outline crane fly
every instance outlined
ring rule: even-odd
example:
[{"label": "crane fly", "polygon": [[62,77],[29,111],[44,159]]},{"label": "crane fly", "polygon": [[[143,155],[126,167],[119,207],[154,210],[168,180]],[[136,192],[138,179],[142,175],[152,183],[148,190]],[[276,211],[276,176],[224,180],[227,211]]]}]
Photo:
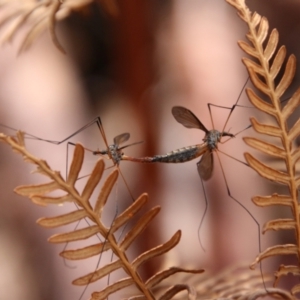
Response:
[{"label": "crane fly", "polygon": [[[127,133],[123,133],[115,137],[112,144],[108,143],[102,123],[101,119],[99,116],[94,119],[74,132],[74,133],[59,141],[52,140],[41,138],[37,136],[27,133],[25,133],[25,138],[32,140],[37,140],[45,142],[52,144],[59,145],[69,140],[76,135],[88,128],[94,124],[96,124],[99,130],[105,144],[106,148],[105,150],[101,150],[94,151],[89,149],[85,147],[85,151],[91,152],[96,155],[107,155],[112,162],[114,166],[118,167],[120,163],[122,154],[123,154],[122,150],[130,146],[142,143],[144,141],[141,141],[129,144],[119,148],[119,145],[129,140],[131,134]],[[3,127],[14,131],[18,130],[14,128],[3,124],[0,124]],[[74,142],[68,142],[68,145],[76,146]],[[124,180],[124,178],[121,172],[120,173]],[[67,170],[66,171],[66,177],[67,175]],[[68,169],[68,164],[66,168]]]},{"label": "crane fly", "polygon": [[[121,160],[122,150],[130,146],[142,143],[141,141],[120,147],[120,144],[124,143],[130,139],[130,133],[124,133],[117,136],[113,139],[113,144],[108,144],[107,140],[102,123],[100,117],[97,117],[91,121],[87,124],[79,129],[75,132],[67,137],[59,141],[50,140],[41,138],[31,134],[26,133],[26,139],[37,140],[57,145],[59,145],[67,141],[76,135],[80,132],[86,129],[96,123],[105,144],[106,148],[105,150],[97,151],[93,151],[87,148],[85,150],[94,154],[103,155],[107,155],[112,162],[114,167],[118,168],[119,172],[121,175],[132,200],[134,202],[134,198],[122,173],[119,166]],[[2,124],[0,126],[1,126],[14,131],[18,131],[15,128]],[[100,263],[102,251],[95,268],[95,273],[98,268]],[[83,289],[79,299],[82,299],[83,296],[89,284]],[[118,206],[112,221],[112,223],[118,213]],[[68,165],[68,160],[67,158],[66,175],[67,179]],[[67,146],[72,145],[76,143],[68,142]],[[67,247],[68,243],[67,242],[63,249],[64,252]],[[76,230],[79,225],[80,220],[75,227],[74,230]],[[86,218],[85,220],[89,226],[90,225],[88,220]],[[102,242],[101,237],[97,235],[98,239]],[[106,236],[103,245],[103,249],[106,242]],[[124,227],[120,235],[119,239],[123,233]],[[65,263],[65,265],[69,267],[69,265]],[[77,208],[79,207],[75,204]],[[80,177],[82,178],[86,176]],[[92,276],[91,279],[92,282]]]},{"label": "crane fly", "polygon": [[192,160],[200,156],[202,156],[200,160],[197,164],[197,168],[200,178],[205,181],[211,178],[213,170],[213,157],[212,152],[218,148],[218,144],[223,136],[232,137],[230,138],[236,137],[232,134],[224,131],[222,132],[214,129],[209,131],[193,113],[189,109],[179,106],[172,107],[172,113],[177,122],[188,128],[194,128],[199,129],[205,132],[205,136],[202,144],[199,144],[185,147],[175,150],[163,155],[156,155],[152,157],[146,157],[138,158],[130,157],[118,152],[118,159],[146,163],[153,163],[157,162],[168,163],[181,163]]},{"label": "crane fly", "polygon": [[124,143],[129,140],[131,134],[127,133],[123,133],[113,138],[114,143],[110,145],[107,144],[107,148],[105,150],[101,150],[93,151],[91,152],[95,155],[107,155],[112,161],[115,166],[118,166],[120,163],[124,154],[122,150],[130,146],[142,143],[142,141],[133,143],[120,147],[120,144]]},{"label": "crane fly", "polygon": [[[59,145],[67,141],[76,135],[88,128],[94,124],[96,124],[99,130],[104,142],[106,149],[104,150],[100,150],[94,151],[85,147],[85,150],[92,153],[96,155],[107,155],[112,162],[114,167],[118,168],[119,172],[132,199],[134,202],[134,198],[122,173],[119,167],[120,162],[122,159],[123,152],[122,150],[130,146],[139,144],[144,141],[141,141],[133,143],[120,147],[120,143],[121,144],[129,140],[131,134],[127,133],[123,133],[115,137],[112,144],[108,143],[102,123],[101,118],[98,116],[88,123],[80,128],[70,135],[63,139],[59,141],[52,140],[41,138],[32,134],[26,133],[26,138],[32,140],[37,140],[45,142],[52,144]],[[67,155],[66,176],[67,178],[68,166],[68,146],[70,145],[75,146],[75,143],[71,142],[67,142]],[[0,123],[0,127],[1,126],[10,130],[17,131],[17,129]],[[87,176],[83,176],[82,178]]]},{"label": "crane fly", "polygon": [[[214,164],[213,157],[213,152],[218,150],[218,143],[221,142],[222,137],[234,138],[235,135],[224,130],[233,111],[239,105],[237,104],[242,93],[241,92],[235,104],[231,107],[223,107],[211,104],[208,104],[209,111],[211,112],[210,106],[217,106],[217,107],[230,109],[230,112],[225,123],[223,131],[219,131],[214,129],[208,130],[196,116],[193,112],[186,108],[181,106],[176,106],[172,108],[172,113],[176,121],[187,128],[195,128],[204,131],[205,135],[203,139],[203,143],[181,148],[162,155],[156,155],[149,157],[140,157],[142,158],[131,157],[123,154],[122,150],[125,146],[121,148],[118,147],[114,149],[117,159],[117,161],[124,160],[143,163],[183,163],[194,159],[198,157],[202,156],[200,160],[197,164],[197,168],[201,181],[205,198],[205,209],[199,225],[198,232],[199,232],[208,208],[208,203],[203,182],[209,180],[212,176]],[[225,175],[223,168],[220,161],[222,173],[224,178],[228,196],[232,199],[246,211],[249,216],[253,219],[257,226],[258,230],[258,234],[260,234],[260,226],[258,222],[248,209],[231,194]],[[248,166],[248,164],[222,152],[226,155]],[[94,152],[94,154],[104,154],[104,150],[98,152]],[[259,252],[261,248],[260,235],[259,237]],[[199,235],[200,246],[204,249]],[[251,125],[243,129],[245,130],[251,127]],[[221,158],[217,155],[219,162]],[[212,120],[213,128],[214,126],[213,121]],[[244,130],[237,133],[238,134]],[[247,81],[244,86],[247,84]]]},{"label": "crane fly", "polygon": [[[119,174],[122,176],[123,180],[133,202],[134,198],[122,173],[119,166],[123,152],[122,150],[130,146],[142,143],[142,141],[130,144],[120,147],[120,144],[124,143],[129,140],[131,134],[127,133],[123,133],[113,138],[113,144],[108,144],[104,129],[100,117],[97,117],[93,122],[89,122],[91,126],[95,122],[106,146],[106,150],[99,150],[93,151],[89,149],[85,149],[91,152],[95,155],[107,155],[110,160],[112,160],[114,166],[119,170]],[[90,281],[85,287],[82,292],[79,300],[83,297],[90,283],[92,282],[93,276],[91,276]],[[102,254],[102,250],[95,268],[95,275],[100,263]],[[119,240],[123,234],[126,227],[128,223],[126,223],[123,228],[117,240]],[[113,223],[118,214],[118,206],[116,206],[116,210],[112,222]],[[107,240],[106,236],[103,245],[103,250]],[[111,261],[113,260],[114,251],[112,252]],[[110,229],[107,234],[110,235]],[[108,279],[108,283],[110,279],[110,275]]]}]

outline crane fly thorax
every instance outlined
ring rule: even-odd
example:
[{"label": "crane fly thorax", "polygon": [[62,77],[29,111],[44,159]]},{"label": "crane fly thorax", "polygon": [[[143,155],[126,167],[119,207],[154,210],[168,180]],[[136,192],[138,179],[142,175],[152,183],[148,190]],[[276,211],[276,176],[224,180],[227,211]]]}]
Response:
[{"label": "crane fly thorax", "polygon": [[223,136],[234,137],[236,137],[232,134],[227,132],[220,132],[216,130],[212,130],[208,132],[203,140],[205,142],[206,142],[209,149],[210,150],[214,150],[218,148],[217,145],[220,141]]},{"label": "crane fly thorax", "polygon": [[207,143],[209,150],[212,150],[217,149],[217,145],[220,140],[222,136],[222,135],[219,131],[215,130],[212,130],[208,132],[203,140],[203,141]]},{"label": "crane fly thorax", "polygon": [[92,153],[95,155],[106,155],[113,161],[114,165],[118,165],[122,159],[123,153],[118,147],[118,145],[113,144],[108,146],[107,150],[95,151]]},{"label": "crane fly thorax", "polygon": [[122,151],[118,149],[118,145],[112,144],[114,145],[109,145],[108,147],[108,151],[107,151],[110,158],[113,160],[114,164],[119,164],[122,158],[123,153],[122,152]]}]

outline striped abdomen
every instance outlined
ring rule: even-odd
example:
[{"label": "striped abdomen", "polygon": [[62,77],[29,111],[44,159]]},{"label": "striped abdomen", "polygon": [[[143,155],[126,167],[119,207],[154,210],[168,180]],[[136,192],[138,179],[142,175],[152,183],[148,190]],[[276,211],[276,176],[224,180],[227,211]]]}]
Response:
[{"label": "striped abdomen", "polygon": [[158,162],[169,163],[179,163],[189,161],[200,156],[205,152],[208,150],[207,143],[203,143],[205,144],[202,144],[191,146],[186,147],[175,150],[163,155],[156,155],[152,157],[147,157],[137,158],[129,157],[125,155],[122,156],[122,160],[128,160],[137,162],[150,163]]}]

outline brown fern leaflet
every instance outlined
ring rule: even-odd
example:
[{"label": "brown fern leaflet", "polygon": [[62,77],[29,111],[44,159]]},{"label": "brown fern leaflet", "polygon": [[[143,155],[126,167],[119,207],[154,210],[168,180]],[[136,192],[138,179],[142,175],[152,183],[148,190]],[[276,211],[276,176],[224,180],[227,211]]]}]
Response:
[{"label": "brown fern leaflet", "polygon": [[[281,160],[285,163],[285,170],[279,170],[267,165],[254,157],[249,153],[245,153],[245,157],[250,166],[263,177],[288,187],[289,194],[283,195],[274,194],[267,196],[257,196],[252,199],[255,204],[262,207],[274,205],[290,206],[293,218],[287,219],[278,219],[267,222],[264,227],[264,232],[271,230],[295,230],[295,244],[276,245],[267,249],[258,255],[251,267],[253,267],[262,260],[268,257],[276,255],[296,255],[297,265],[281,265],[275,275],[275,285],[282,276],[292,273],[296,276],[300,276],[300,219],[299,214],[298,191],[300,183],[300,178],[296,171],[296,164],[300,157],[300,149],[294,146],[293,142],[300,133],[300,119],[289,129],[286,123],[289,117],[300,104],[300,89],[299,87],[283,108],[279,100],[289,87],[294,77],[296,68],[296,57],[290,54],[285,65],[286,49],[283,45],[277,50],[279,35],[277,30],[273,29],[268,36],[269,26],[267,19],[256,13],[251,13],[247,7],[244,0],[225,0],[237,9],[239,17],[248,25],[249,31],[247,35],[249,42],[240,41],[239,45],[252,59],[244,58],[243,62],[247,68],[250,77],[255,87],[269,99],[270,103],[265,101],[251,89],[247,89],[247,94],[252,104],[261,111],[274,118],[275,124],[260,123],[255,118],[251,118],[252,126],[258,133],[277,138],[276,141],[280,140],[280,144],[267,142],[262,138],[244,138],[245,142],[250,146],[266,154]],[[291,290],[292,294],[300,293],[300,284],[296,284]],[[283,73],[277,85],[274,80],[282,69]]]},{"label": "brown fern leaflet", "polygon": [[[249,300],[260,299],[267,295],[275,299],[294,300],[294,297],[287,291],[277,288],[268,288],[268,294],[266,291],[261,285],[261,273],[257,270],[249,270],[249,265],[245,263],[240,263],[236,265],[231,265],[220,272],[216,274],[212,274],[208,271],[201,276],[190,278],[193,274],[179,274],[179,276],[185,276],[185,281],[193,281],[193,285],[197,291],[197,295],[202,295],[196,299],[206,299]],[[265,275],[265,281],[271,282],[273,276]],[[182,297],[180,300],[187,299]]]},{"label": "brown fern leaflet", "polygon": [[[104,183],[94,206],[90,203],[90,198],[101,179],[104,168],[104,163],[102,157],[98,160],[82,192],[78,192],[75,185],[84,161],[84,149],[82,145],[76,144],[68,177],[65,181],[59,172],[51,170],[46,161],[38,159],[27,151],[24,142],[24,133],[18,132],[16,138],[2,134],[0,134],[0,141],[9,144],[14,151],[22,155],[24,160],[37,166],[36,172],[46,176],[50,181],[37,185],[19,186],[15,190],[18,194],[28,197],[35,203],[40,205],[59,204],[66,202],[75,202],[79,208],[66,214],[45,218],[40,218],[37,222],[42,226],[49,228],[55,228],[78,221],[84,218],[88,218],[92,224],[80,229],[69,232],[56,234],[49,238],[50,243],[63,243],[83,240],[100,233],[106,241],[81,248],[72,250],[65,250],[61,254],[64,258],[72,260],[79,260],[88,258],[109,250],[114,253],[116,260],[73,281],[74,285],[85,286],[104,277],[121,268],[126,272],[127,276],[109,285],[101,291],[93,293],[91,299],[106,299],[109,295],[129,286],[134,285],[139,290],[139,294],[131,299],[156,299],[153,290],[165,279],[178,272],[193,273],[202,273],[204,270],[190,270],[174,267],[160,271],[144,282],[138,272],[139,267],[153,258],[166,253],[177,245],[180,240],[181,234],[180,230],[173,235],[170,240],[141,254],[131,262],[125,253],[135,240],[147,227],[160,210],[158,205],[140,217],[134,226],[128,230],[122,240],[117,240],[114,233],[125,224],[143,208],[148,200],[148,194],[143,194],[124,211],[115,218],[111,226],[106,227],[102,221],[102,213],[111,191],[118,177],[119,171],[115,170],[109,175]],[[193,288],[186,284],[175,284],[168,287],[162,294],[159,299],[165,300],[170,299],[175,295],[183,290],[187,291],[191,299],[196,296]],[[55,197],[48,194],[54,191],[61,191],[64,195]]]}]

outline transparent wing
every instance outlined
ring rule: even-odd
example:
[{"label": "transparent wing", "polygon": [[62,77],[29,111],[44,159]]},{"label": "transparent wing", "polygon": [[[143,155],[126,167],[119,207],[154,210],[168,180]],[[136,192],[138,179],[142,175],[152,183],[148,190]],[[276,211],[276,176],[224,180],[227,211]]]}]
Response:
[{"label": "transparent wing", "polygon": [[122,134],[121,134],[115,137],[114,140],[114,144],[118,146],[119,145],[122,143],[126,142],[128,139],[129,141],[130,135],[129,133],[124,133]]},{"label": "transparent wing", "polygon": [[213,152],[211,151],[206,151],[203,155],[200,160],[197,164],[197,168],[200,178],[205,181],[211,178],[213,170]]},{"label": "transparent wing", "polygon": [[176,106],[172,108],[172,113],[177,122],[188,128],[195,128],[203,130],[206,133],[208,133],[208,130],[206,128],[194,114],[189,110],[183,107],[177,106]]},{"label": "transparent wing", "polygon": [[120,150],[124,149],[131,146],[143,143],[145,141],[141,141],[137,142],[126,145],[123,146],[118,148]]}]

